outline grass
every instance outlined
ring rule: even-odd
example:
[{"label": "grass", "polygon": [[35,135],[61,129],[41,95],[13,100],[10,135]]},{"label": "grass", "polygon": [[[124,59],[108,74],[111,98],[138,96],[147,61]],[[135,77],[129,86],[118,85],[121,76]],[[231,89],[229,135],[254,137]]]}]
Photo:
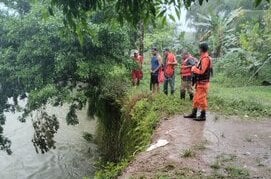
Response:
[{"label": "grass", "polygon": [[162,94],[158,95],[154,97],[151,95],[147,95],[141,94],[141,98],[137,97],[139,96],[138,94],[135,100],[133,96],[126,104],[124,110],[125,116],[125,120],[123,124],[123,129],[121,132],[122,140],[124,143],[126,154],[127,155],[132,152],[134,155],[135,148],[141,150],[145,148],[150,142],[153,132],[157,125],[160,121],[160,119],[177,114],[183,113],[189,109],[187,102],[179,100],[172,96],[166,96]]},{"label": "grass", "polygon": [[248,136],[246,136],[245,139],[246,142],[253,142],[253,141],[252,137]]},{"label": "grass", "polygon": [[133,176],[129,179],[144,179],[148,178],[159,179],[196,179],[205,178],[207,177],[203,177],[202,173],[200,172],[195,171],[191,169],[187,168],[178,169],[176,168],[177,169],[166,171],[157,171],[152,175],[145,176],[144,173],[136,176]]},{"label": "grass", "polygon": [[182,154],[182,157],[187,158],[195,157],[196,153],[195,152],[193,149],[185,149]]},{"label": "grass", "polygon": [[230,154],[222,154],[218,156],[217,159],[221,162],[223,163],[228,162],[234,161],[236,159],[236,155]]},{"label": "grass", "polygon": [[238,167],[233,165],[232,166],[233,161],[237,160],[236,155],[230,154],[222,154],[218,156],[217,155],[216,159],[213,164],[210,165],[210,167],[214,170],[212,176],[209,178],[233,178],[242,179],[249,178],[249,173],[247,169]]},{"label": "grass", "polygon": [[96,178],[116,178],[121,172],[129,163],[126,161],[130,161],[134,158],[135,154],[146,149],[151,140],[154,131],[159,123],[161,119],[177,114],[182,114],[190,109],[190,102],[181,100],[173,96],[167,96],[161,93],[155,96],[148,93],[142,93],[135,91],[124,102],[122,112],[122,126],[119,132],[119,142],[123,148],[122,149],[122,158],[124,162],[106,164],[101,170],[96,173]]},{"label": "grass", "polygon": [[[181,81],[178,69],[176,73],[176,82],[175,87],[177,90],[173,96],[167,96],[162,93],[162,88],[160,94],[155,95],[151,95],[149,82],[150,80],[149,67],[148,60],[144,67],[144,78],[139,87],[132,87],[129,91],[123,103],[123,107],[122,111],[123,115],[122,119],[122,127],[119,132],[119,143],[123,146],[122,153],[122,160],[118,163],[107,163],[102,169],[96,173],[96,178],[116,178],[134,157],[136,153],[143,151],[150,142],[153,132],[159,123],[161,119],[175,115],[190,112],[191,108],[191,102],[188,100],[180,100],[179,96],[180,82]],[[225,114],[254,117],[266,117],[271,116],[271,98],[270,87],[251,86],[241,87],[229,87],[223,86],[223,82],[216,79],[212,79],[209,95],[209,106],[210,110]],[[224,163],[229,162],[235,158],[231,156],[225,157],[225,156],[218,159],[219,160],[210,166],[214,169],[225,169],[229,176],[247,176],[246,172],[240,169],[233,167],[225,168]],[[205,144],[203,143],[190,149],[184,150],[182,156],[185,157],[194,157],[196,150],[205,150]],[[220,120],[217,115],[214,120]],[[167,177],[167,175],[161,175],[161,178]]]},{"label": "grass", "polygon": [[221,168],[219,161],[215,161],[214,163],[210,165],[211,168],[217,170]]},{"label": "grass", "polygon": [[[225,79],[229,79],[227,77],[223,77],[219,74],[212,79],[209,92],[209,110],[213,111],[228,115],[248,116],[249,119],[255,117],[259,118],[264,117],[271,117],[271,87],[265,86],[243,86],[243,88],[241,83],[237,85],[235,83],[237,82],[232,83],[232,86],[230,87],[228,82],[224,84]],[[150,80],[149,67],[149,63],[147,59],[144,69],[144,79],[141,83],[139,87],[134,88],[130,91],[130,95],[135,95],[139,93],[150,93],[150,86],[149,82]],[[177,67],[175,78],[175,98],[179,99],[180,94],[180,90],[181,80],[179,73],[179,67]],[[161,84],[161,94],[163,89],[163,87]],[[219,120],[219,117],[216,117],[215,120]]]},{"label": "grass", "polygon": [[[271,117],[271,87],[265,86],[243,86],[242,88],[242,83],[236,84],[236,81],[243,81],[237,79],[230,83],[228,78],[220,75],[222,74],[215,74],[215,75],[211,82],[209,93],[209,110],[229,115],[236,115],[244,117],[244,116],[261,118],[259,117]],[[139,93],[150,93],[150,76],[149,71],[150,65],[148,59],[151,57],[147,57],[145,61],[144,70],[144,77],[139,87],[134,88],[130,91],[129,95],[135,95]],[[179,71],[180,67],[179,66],[176,68],[175,79],[175,98],[179,99],[180,94],[180,90],[181,80]],[[161,94],[163,89],[163,87],[161,84]],[[217,116],[215,120],[219,119]]]},{"label": "grass", "polygon": [[209,97],[209,105],[211,110],[221,112],[228,115],[235,115],[253,117],[271,117],[271,92],[270,94],[271,87],[256,86],[238,87],[231,88],[225,87],[217,82],[215,83],[211,83],[211,87]]},{"label": "grass", "polygon": [[229,166],[224,169],[227,171],[229,177],[236,178],[244,178],[242,179],[247,178],[249,177],[249,173],[246,169],[235,167],[237,166]]}]

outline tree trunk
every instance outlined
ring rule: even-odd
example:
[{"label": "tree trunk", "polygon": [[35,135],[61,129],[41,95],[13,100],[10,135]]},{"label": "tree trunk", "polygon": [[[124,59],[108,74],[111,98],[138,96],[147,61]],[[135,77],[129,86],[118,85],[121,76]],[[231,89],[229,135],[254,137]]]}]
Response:
[{"label": "tree trunk", "polygon": [[142,21],[140,21],[138,27],[138,35],[139,39],[138,37],[139,41],[139,52],[142,56],[144,53],[144,22]]}]

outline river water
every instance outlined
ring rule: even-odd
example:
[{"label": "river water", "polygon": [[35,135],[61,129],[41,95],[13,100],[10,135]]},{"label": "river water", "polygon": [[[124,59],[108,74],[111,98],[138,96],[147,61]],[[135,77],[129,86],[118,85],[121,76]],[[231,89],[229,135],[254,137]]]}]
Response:
[{"label": "river water", "polygon": [[[48,106],[46,110],[49,114],[54,114],[57,116],[60,123],[60,128],[55,136],[56,144],[56,149],[52,149],[48,152],[44,154],[37,154],[31,141],[33,136],[33,132],[34,132],[31,120],[29,119],[24,123],[19,122],[17,118],[21,113],[5,113],[7,117],[6,123],[4,126],[4,135],[10,139],[12,143],[12,155],[8,155],[4,152],[0,150],[0,179],[80,179],[87,175],[90,179],[93,177],[95,170],[94,164],[97,157],[97,150],[95,144],[87,142],[82,136],[85,131],[94,135],[95,129],[95,120],[90,120],[85,109],[77,113],[79,118],[79,124],[75,126],[69,126],[66,124],[65,117],[68,110],[68,106],[58,107],[54,107]],[[21,106],[25,105],[26,101],[19,101]]]}]

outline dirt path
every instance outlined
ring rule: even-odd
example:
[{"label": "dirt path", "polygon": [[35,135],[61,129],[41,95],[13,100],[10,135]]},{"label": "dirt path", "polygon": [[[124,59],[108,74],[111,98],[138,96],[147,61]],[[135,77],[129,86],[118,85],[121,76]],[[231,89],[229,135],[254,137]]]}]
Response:
[{"label": "dirt path", "polygon": [[124,172],[120,178],[176,178],[189,177],[193,178],[197,177],[206,178],[207,176],[211,178],[271,178],[271,120],[261,121],[242,120],[237,118],[225,119],[218,117],[213,114],[209,114],[209,119],[205,122],[196,122],[179,116],[171,119],[162,121],[160,127],[157,129],[153,138],[153,143],[156,143],[159,139],[163,139],[169,142],[166,146],[160,147],[148,152],[143,152],[137,155],[135,159]]}]

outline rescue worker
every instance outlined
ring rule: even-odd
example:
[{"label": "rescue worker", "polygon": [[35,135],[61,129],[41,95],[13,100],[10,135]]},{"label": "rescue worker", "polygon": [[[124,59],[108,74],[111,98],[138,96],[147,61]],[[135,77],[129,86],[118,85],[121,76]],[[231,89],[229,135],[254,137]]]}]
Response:
[{"label": "rescue worker", "polygon": [[134,68],[132,71],[132,80],[133,86],[139,86],[140,82],[141,79],[142,81],[143,75],[143,70],[142,72],[143,62],[143,56],[139,55],[139,54],[138,50],[135,50],[134,52],[133,59],[136,64],[135,70]]},{"label": "rescue worker", "polygon": [[182,55],[182,63],[180,72],[181,74],[181,81],[182,79],[181,86],[180,97],[181,99],[185,99],[185,97],[186,91],[187,91],[190,97],[190,100],[193,100],[193,96],[192,79],[192,73],[191,69],[196,63],[197,65],[198,60],[195,58],[189,53],[185,51],[184,51]]},{"label": "rescue worker", "polygon": [[[193,100],[193,109],[191,114],[186,116],[183,117],[185,118],[191,118],[197,121],[205,121],[206,119],[206,111],[208,106],[207,97],[209,86],[210,77],[212,72],[212,60],[208,53],[208,44],[206,43],[202,43],[199,45],[200,53],[200,60],[197,66],[193,66],[192,69],[191,69],[195,76],[195,94]],[[201,112],[200,116],[197,116],[197,110],[201,108]]]},{"label": "rescue worker", "polygon": [[153,55],[151,59],[151,85],[152,93],[159,93],[160,90],[158,78],[159,71],[162,64],[162,59],[158,52],[157,48],[152,48],[152,55]]},{"label": "rescue worker", "polygon": [[170,91],[173,96],[175,89],[175,68],[177,65],[178,64],[175,56],[168,48],[165,48],[164,51],[164,55],[165,59],[163,65],[164,73],[165,77],[164,86],[164,92],[167,96],[168,94],[168,86],[170,86]]}]

